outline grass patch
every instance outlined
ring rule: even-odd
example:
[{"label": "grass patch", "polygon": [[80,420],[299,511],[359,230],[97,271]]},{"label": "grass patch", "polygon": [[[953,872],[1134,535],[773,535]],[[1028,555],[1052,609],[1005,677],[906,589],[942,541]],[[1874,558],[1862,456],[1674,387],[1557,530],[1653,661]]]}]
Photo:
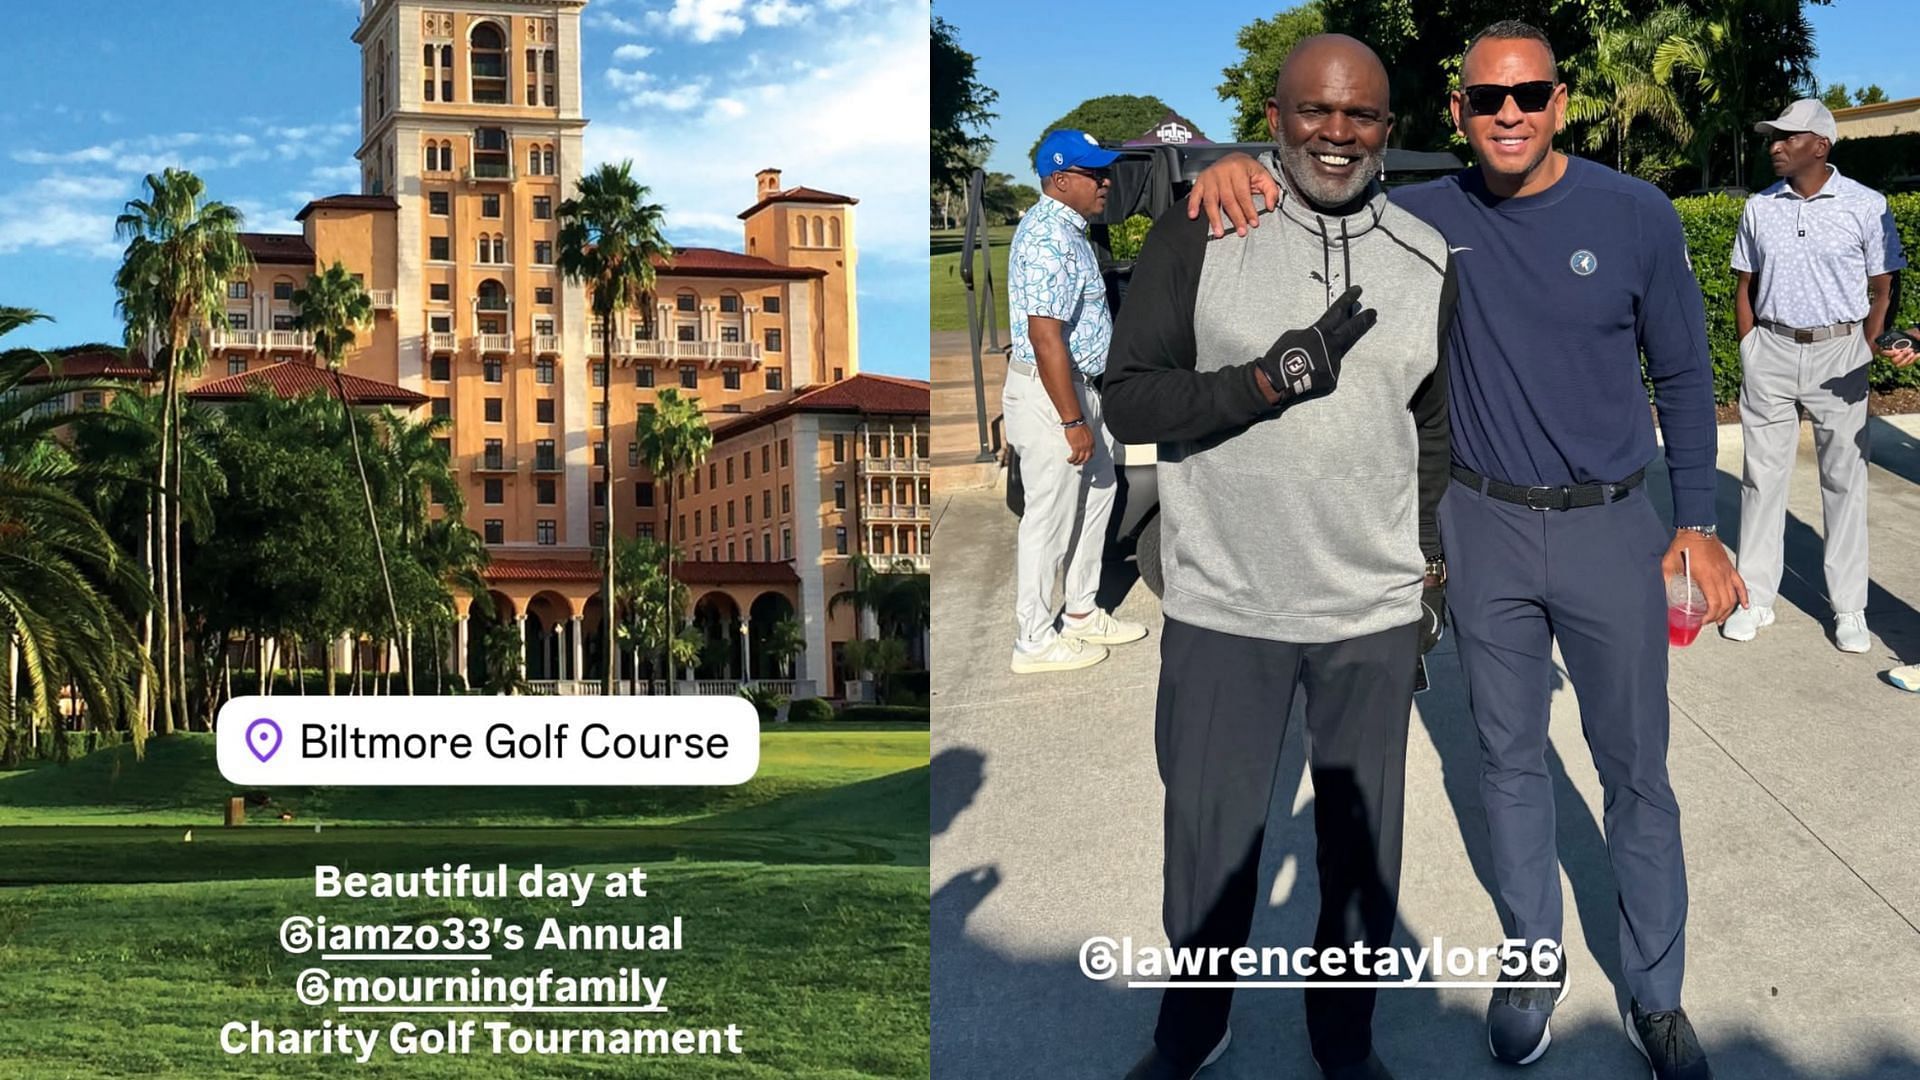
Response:
[{"label": "grass patch", "polygon": [[274,824],[280,810],[294,813],[294,826],[419,824],[472,825],[663,825],[767,803],[801,792],[824,790],[925,764],[930,748],[926,725],[825,723],[763,730],[759,773],[744,786],[703,788],[237,788],[218,774],[213,735],[199,732],[151,740],[144,760],[135,758],[131,745],[109,747],[71,762],[0,775],[0,826],[49,824],[214,825],[221,822],[226,798],[264,789],[272,802],[248,812],[260,825]]},{"label": "grass patch", "polygon": [[[297,1078],[341,1075],[405,1078],[627,1076],[801,1078],[922,1077],[929,1075],[929,944],[927,878],[923,868],[758,866],[693,862],[655,867],[637,858],[605,865],[607,870],[647,866],[649,897],[635,900],[594,899],[578,910],[559,900],[315,900],[305,881],[226,881],[144,886],[94,885],[0,890],[0,975],[7,987],[7,1019],[0,1027],[0,1071],[11,1080],[69,1077],[203,1078],[216,1075]],[[462,974],[477,964],[486,975],[609,975],[626,965],[667,980],[664,1015],[480,1015],[478,1021],[512,1020],[520,1027],[743,1027],[743,1056],[672,1058],[491,1056],[481,1028],[474,1055],[401,1058],[383,1044],[365,1069],[328,1056],[227,1056],[218,1046],[220,1025],[235,1019],[291,1028],[318,1027],[324,1019],[373,1028],[404,1020],[427,1027],[466,1017],[344,1014],[298,1003],[292,981],[307,966],[323,966],[336,975]],[[684,921],[684,949],[677,953],[495,952],[492,962],[353,963],[285,955],[274,938],[279,920],[298,912],[359,923],[432,921],[451,917],[498,916],[531,928],[548,916],[568,923]]]},{"label": "grass patch", "polygon": [[[274,789],[274,805],[296,808],[296,822],[222,829],[215,814],[232,789],[217,773],[211,735],[154,739],[144,761],[118,746],[71,763],[0,773],[0,912],[0,984],[7,987],[0,1037],[0,1077],[74,1078],[324,1077],[345,1071],[382,1078],[637,1076],[787,1078],[927,1077],[929,1073],[928,736],[924,725],[830,723],[764,731],[760,775],[736,789]],[[257,1020],[272,1028],[316,1029],[325,1021],[384,1030],[397,1021],[432,1028],[469,1018],[416,1013],[358,1015],[299,1004],[292,981],[307,966],[358,976],[461,975],[478,965],[485,976],[610,975],[624,966],[667,981],[665,1015],[479,1015],[523,1028],[743,1028],[742,1057],[494,1057],[482,1027],[471,1055],[399,1057],[384,1041],[364,1068],[329,1055],[228,1057],[218,1046],[222,1023]],[[462,864],[649,872],[646,899],[593,898],[578,910],[559,900],[314,899],[311,881],[316,863],[367,872]],[[279,922],[295,913],[360,924],[428,924],[451,918],[500,918],[529,930],[527,949],[493,948],[494,960],[354,963],[287,954],[276,941]],[[530,948],[541,919],[590,924],[659,923],[684,918],[683,952],[558,953]]]},{"label": "grass patch", "polygon": [[[962,230],[935,230],[930,235],[930,260],[931,276],[930,309],[931,331],[968,330],[966,291],[960,276],[960,252],[964,242]],[[1008,246],[1014,230],[1014,226],[996,226],[989,229],[989,251],[996,294],[995,311],[1003,342],[1009,340],[1006,291]],[[976,281],[980,280],[980,267],[975,263]]]}]

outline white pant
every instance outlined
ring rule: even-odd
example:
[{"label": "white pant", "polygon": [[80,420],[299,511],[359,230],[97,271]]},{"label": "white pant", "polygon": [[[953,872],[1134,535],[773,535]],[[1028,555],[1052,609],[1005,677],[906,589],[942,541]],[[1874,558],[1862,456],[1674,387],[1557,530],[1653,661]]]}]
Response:
[{"label": "white pant", "polygon": [[1050,600],[1054,580],[1065,561],[1064,604],[1067,612],[1086,613],[1094,609],[1106,532],[1115,498],[1114,442],[1104,427],[1098,394],[1077,377],[1073,384],[1095,446],[1087,461],[1078,467],[1068,463],[1069,447],[1059,416],[1038,375],[1009,369],[1003,391],[1003,415],[1006,441],[1018,455],[1025,500],[1017,544],[1016,621],[1020,646],[1031,648],[1044,644],[1052,635],[1056,610]]},{"label": "white pant", "polygon": [[1740,402],[1744,455],[1738,566],[1754,606],[1772,606],[1782,574],[1785,521],[1789,484],[1800,435],[1795,403],[1804,404],[1814,423],[1823,509],[1825,572],[1828,595],[1835,614],[1865,610],[1868,590],[1867,483],[1867,366],[1872,356],[1862,334],[1801,345],[1758,326],[1740,342],[1743,378]]}]

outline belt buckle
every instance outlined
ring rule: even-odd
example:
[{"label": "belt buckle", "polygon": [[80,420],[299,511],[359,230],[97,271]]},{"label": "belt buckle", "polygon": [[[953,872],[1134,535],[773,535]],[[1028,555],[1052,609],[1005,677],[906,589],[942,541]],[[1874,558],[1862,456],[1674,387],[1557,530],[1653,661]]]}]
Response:
[{"label": "belt buckle", "polygon": [[1551,505],[1537,505],[1535,501],[1536,493],[1545,497],[1561,490],[1551,486],[1532,486],[1527,489],[1525,500],[1525,506],[1531,510],[1543,512],[1558,508]]},{"label": "belt buckle", "polygon": [[1802,329],[1796,328],[1793,332],[1793,339],[1796,343],[1803,344],[1815,343],[1814,331],[1810,329]]}]

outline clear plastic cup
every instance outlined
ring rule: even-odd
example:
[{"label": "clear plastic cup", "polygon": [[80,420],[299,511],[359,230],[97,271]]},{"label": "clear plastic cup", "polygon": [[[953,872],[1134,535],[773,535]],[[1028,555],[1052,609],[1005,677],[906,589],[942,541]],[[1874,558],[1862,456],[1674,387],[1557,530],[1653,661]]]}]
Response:
[{"label": "clear plastic cup", "polygon": [[1698,582],[1683,575],[1675,575],[1667,580],[1666,587],[1668,605],[1667,618],[1670,646],[1688,647],[1696,639],[1704,622],[1708,608],[1707,599]]}]

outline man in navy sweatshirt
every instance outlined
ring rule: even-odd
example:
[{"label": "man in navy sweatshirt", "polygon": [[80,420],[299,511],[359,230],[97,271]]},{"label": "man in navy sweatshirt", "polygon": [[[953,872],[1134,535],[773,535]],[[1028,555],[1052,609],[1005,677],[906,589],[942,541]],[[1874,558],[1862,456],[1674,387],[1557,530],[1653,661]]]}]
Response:
[{"label": "man in navy sweatshirt", "polygon": [[[1699,1080],[1712,1074],[1681,1004],[1687,891],[1677,804],[1665,768],[1669,723],[1663,577],[1679,573],[1685,555],[1718,623],[1745,601],[1744,587],[1715,534],[1715,421],[1703,306],[1676,211],[1652,185],[1551,150],[1568,103],[1549,42],[1532,26],[1507,20],[1487,27],[1468,46],[1450,108],[1479,165],[1443,180],[1396,190],[1392,199],[1445,236],[1460,286],[1448,357],[1453,482],[1440,506],[1441,536],[1451,557],[1449,599],[1470,701],[1483,750],[1482,791],[1507,937],[1559,943],[1563,922],[1552,787],[1545,761],[1556,639],[1578,698],[1585,732],[1604,791],[1604,827],[1619,899],[1621,960],[1631,997],[1627,1031],[1660,1080]],[[1490,1049],[1500,1060],[1527,1065],[1547,1051],[1550,1012],[1566,990],[1564,963],[1522,975],[1550,987],[1502,987],[1494,992],[1487,1019]],[[1188,213],[1224,210],[1237,227],[1257,226],[1250,196],[1276,188],[1249,157],[1220,162],[1197,182]],[[1640,485],[1657,450],[1639,366],[1644,352],[1664,437],[1677,529],[1670,535]]]}]

